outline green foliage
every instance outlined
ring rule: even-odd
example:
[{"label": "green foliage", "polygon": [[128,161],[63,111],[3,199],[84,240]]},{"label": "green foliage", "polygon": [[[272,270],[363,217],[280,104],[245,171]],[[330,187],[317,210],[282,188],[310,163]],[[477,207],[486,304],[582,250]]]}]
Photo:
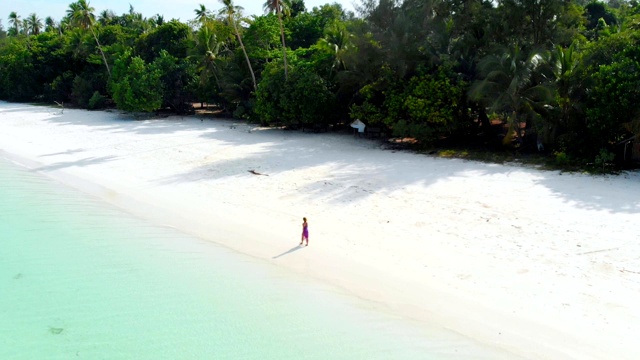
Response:
[{"label": "green foliage", "polygon": [[233,117],[239,119],[251,120],[252,114],[254,113],[255,101],[251,100],[242,103],[237,106],[233,112]]},{"label": "green foliage", "polygon": [[101,45],[107,48],[112,45],[121,45],[132,46],[134,43],[136,38],[136,34],[132,34],[131,29],[124,28],[119,25],[110,25],[106,26],[99,26],[99,38]]},{"label": "green foliage", "polygon": [[556,151],[558,152],[554,152],[555,162],[555,164],[562,167],[562,166],[566,166],[570,164],[570,157],[563,151]]},{"label": "green foliage", "polygon": [[449,127],[455,123],[457,113],[460,107],[464,84],[456,84],[447,77],[442,70],[434,76],[429,75],[412,78],[409,83],[409,87],[404,105],[407,111],[408,116],[416,122],[437,126]]},{"label": "green foliage", "polygon": [[348,30],[344,24],[337,23],[333,23],[326,27],[323,37],[318,40],[317,47],[325,51],[332,59],[332,63],[328,74],[333,75],[348,69],[347,63],[349,54],[354,48],[353,39],[353,35]]},{"label": "green foliage", "polygon": [[258,18],[253,21],[243,36],[243,40],[250,58],[262,61],[271,61],[282,56],[281,50],[280,29],[278,19],[276,15],[270,14]]},{"label": "green foliage", "polygon": [[[385,119],[389,119],[388,112],[383,105],[386,99],[383,90],[386,86],[386,81],[382,78],[377,81],[364,86],[359,90],[358,97],[359,101],[355,102],[350,106],[349,115],[352,120],[359,119],[369,126],[381,126],[385,124]],[[388,100],[386,105],[393,104],[391,112],[395,117],[395,119],[400,119],[401,115],[398,114],[401,108],[402,101],[398,97],[392,96],[391,98],[398,101]],[[393,94],[399,92],[399,90],[390,89],[387,91]],[[386,124],[388,127],[393,124]]]},{"label": "green foliage", "polygon": [[73,87],[73,83],[75,76],[71,71],[66,71],[61,75],[57,76],[51,83],[46,85],[45,92],[45,96],[47,100],[51,100],[61,102],[65,102],[70,100],[70,95],[72,92]]},{"label": "green foliage", "polygon": [[79,75],[74,78],[72,88],[71,98],[74,104],[79,107],[84,108],[88,108],[91,97],[94,91],[91,82],[84,78]]},{"label": "green foliage", "polygon": [[110,88],[113,99],[119,109],[135,112],[141,111],[146,112],[154,111],[160,108],[162,104],[162,84],[160,78],[162,74],[158,69],[148,65],[146,62],[139,57],[131,57],[130,52],[125,52],[120,58],[116,60],[110,84]]},{"label": "green foliage", "polygon": [[403,119],[398,121],[394,124],[393,131],[393,136],[402,137],[411,137],[416,139],[420,141],[423,145],[427,145],[434,140],[435,136],[435,132],[433,128],[425,124],[417,123],[410,123]]},{"label": "green foliage", "polygon": [[9,39],[8,43],[0,49],[0,81],[0,98],[15,101],[29,101],[35,98],[38,94],[37,73],[34,72],[34,64],[32,54],[29,50],[25,41],[18,39]]},{"label": "green foliage", "polygon": [[[403,120],[407,124],[394,123],[394,118],[387,119],[387,123],[393,127],[394,133],[399,136],[411,136],[423,142],[431,142],[444,135],[449,134],[458,127],[459,116],[465,83],[458,83],[448,77],[442,69],[435,74],[418,76],[411,78],[403,93],[388,97],[386,103],[389,110],[398,109],[397,113],[406,115]],[[395,122],[401,119],[396,117]]]},{"label": "green foliage", "polygon": [[[497,2],[477,1],[360,1],[358,19],[337,4],[322,5],[306,11],[302,0],[286,1],[282,17],[286,46],[282,45],[280,19],[275,13],[246,18],[232,0],[223,0],[217,19],[202,5],[198,23],[165,22],[162,16],[146,18],[132,9],[119,16],[107,9],[98,15],[86,0],[76,0],[69,5],[67,16],[57,23],[48,17],[43,23],[34,13],[23,18],[13,11],[0,34],[0,99],[19,101],[71,101],[80,107],[95,108],[113,100],[120,109],[147,111],[168,107],[178,112],[186,111],[193,101],[208,102],[235,116],[270,123],[296,123],[311,126],[357,118],[374,127],[382,127],[399,136],[414,137],[426,145],[445,140],[475,147],[495,142],[497,126],[492,126],[485,113],[494,112],[512,126],[505,139],[515,139],[520,152],[535,148],[536,137],[553,153],[564,154],[573,163],[592,162],[600,148],[616,150],[612,145],[638,132],[640,95],[637,75],[640,71],[640,8],[635,0],[629,3],[617,0],[607,2],[547,0],[533,1],[507,0]],[[285,60],[291,65],[288,82],[283,72]],[[285,2],[270,1],[269,10]]]},{"label": "green foliage", "polygon": [[[629,134],[623,125],[640,117],[638,106],[640,102],[640,79],[637,75],[640,71],[640,51],[637,47],[630,47],[614,56],[613,60],[610,64],[600,65],[597,71],[592,76],[593,82],[587,99],[586,122],[590,142],[594,148],[605,147],[612,143],[620,141]],[[640,45],[640,40],[636,44]]]},{"label": "green foliage", "polygon": [[549,0],[527,1],[506,0],[501,2],[499,8],[502,22],[507,26],[507,37],[511,37],[523,45],[529,45],[536,46],[549,45],[554,40],[558,15],[562,13],[564,1],[560,0]]},{"label": "green foliage", "polygon": [[333,2],[335,3],[327,3],[323,5],[316,7],[312,8],[311,14],[315,17],[319,18],[321,26],[324,27],[328,24],[336,22],[341,22],[346,21],[348,17],[344,10],[340,4]]},{"label": "green foliage", "polygon": [[478,61],[480,79],[473,82],[468,92],[470,98],[481,103],[491,111],[499,113],[510,122],[510,127],[502,144],[511,146],[511,134],[515,134],[518,145],[526,145],[526,139],[531,139],[525,130],[524,136],[520,130],[522,125],[533,132],[542,127],[541,122],[546,110],[545,105],[551,104],[555,97],[551,85],[548,81],[549,72],[548,62],[544,53],[534,50],[526,53],[517,43],[508,49],[502,48]]},{"label": "green foliage", "polygon": [[165,50],[161,50],[160,54],[149,67],[150,71],[160,74],[162,101],[162,107],[170,107],[179,113],[185,113],[188,109],[188,100],[192,98],[191,94],[196,83],[196,65],[187,61],[182,61],[166,52]]},{"label": "green foliage", "polygon": [[288,0],[288,12],[290,13],[290,17],[294,18],[302,14],[306,11],[306,7],[304,3],[304,0]]},{"label": "green foliage", "polygon": [[612,162],[615,158],[615,154],[614,154],[605,148],[601,148],[598,154],[596,155],[594,163],[598,171],[606,172],[606,167],[608,166],[612,166]]},{"label": "green foliage", "polygon": [[95,91],[90,99],[89,99],[87,107],[88,109],[93,110],[100,109],[104,107],[106,102],[106,98],[103,96],[97,91]]},{"label": "green foliage", "polygon": [[141,58],[147,62],[153,61],[163,50],[174,57],[183,58],[187,56],[187,40],[190,35],[190,29],[186,24],[180,23],[175,19],[156,28],[152,31],[141,36],[136,43],[136,52]]},{"label": "green foliage", "polygon": [[284,111],[282,116],[286,122],[292,122],[297,119],[303,124],[308,126],[329,124],[333,119],[331,110],[333,107],[334,98],[328,87],[328,84],[321,77],[309,70],[299,69],[296,71],[292,71],[289,75],[289,79],[286,83],[285,94],[280,100]]},{"label": "green foliage", "polygon": [[256,93],[256,99],[255,116],[264,124],[270,124],[284,121],[283,115],[284,111],[280,99],[285,96],[286,90],[286,84],[284,81],[284,69],[273,66],[266,67],[262,74],[262,79],[259,84]]},{"label": "green foliage", "polygon": [[379,126],[383,124],[387,127],[392,129],[394,136],[413,137],[425,144],[431,143],[440,137],[449,135],[462,126],[461,114],[464,110],[462,106],[465,83],[449,77],[445,69],[439,69],[436,73],[412,77],[406,85],[384,86],[389,90],[381,91],[375,89],[383,86],[384,80],[363,87],[360,91],[360,95],[365,100],[360,104],[352,104],[350,116],[353,119],[360,119],[370,126]]},{"label": "green foliage", "polygon": [[580,5],[570,2],[569,3],[565,3],[558,18],[557,25],[553,28],[555,29],[554,38],[554,44],[561,46],[566,47],[575,42],[582,44],[588,42],[584,35],[585,25],[587,21],[584,17],[584,10]]},{"label": "green foliage", "polygon": [[303,13],[295,17],[286,18],[285,27],[288,30],[287,35],[286,42],[290,48],[294,50],[300,48],[308,48],[315,44],[322,36],[324,31],[326,21],[322,18],[309,13]]},{"label": "green foliage", "polygon": [[26,101],[37,99],[68,98],[72,77],[67,76],[68,81],[65,89],[68,93],[55,97],[52,92],[51,85],[55,79],[73,67],[70,54],[65,51],[64,40],[55,34],[47,33],[38,34],[29,37],[9,38],[0,43],[0,70],[2,74],[0,78],[0,98],[9,100]]},{"label": "green foliage", "polygon": [[291,68],[288,81],[284,81],[284,71],[282,67],[277,65],[266,67],[256,95],[255,116],[263,123],[269,124],[281,122],[285,124],[299,124],[310,127],[317,125],[321,126],[330,123],[333,119],[331,111],[334,100],[333,94],[331,93],[325,80],[311,71],[303,68]]},{"label": "green foliage", "polygon": [[587,22],[586,26],[587,30],[592,30],[596,29],[604,23],[605,26],[610,25],[614,25],[618,23],[616,16],[610,11],[607,5],[601,2],[593,1],[588,4],[585,7],[586,18]]},{"label": "green foliage", "polygon": [[222,69],[228,61],[225,56],[228,52],[224,45],[233,40],[232,34],[227,30],[221,28],[224,24],[220,22],[207,22],[201,26],[197,32],[192,46],[189,52],[189,62],[195,65],[198,76],[197,83],[193,85],[193,91],[196,97],[201,101],[222,103],[220,93],[222,89],[222,84],[220,80],[223,75]]}]

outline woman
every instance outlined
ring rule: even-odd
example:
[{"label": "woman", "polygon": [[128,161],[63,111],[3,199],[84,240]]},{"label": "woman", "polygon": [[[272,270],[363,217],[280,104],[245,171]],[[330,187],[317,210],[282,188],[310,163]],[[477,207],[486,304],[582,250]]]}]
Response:
[{"label": "woman", "polygon": [[304,246],[308,246],[309,237],[308,232],[308,225],[306,217],[303,217],[302,231],[302,235],[300,244],[301,246],[306,239],[306,245]]}]

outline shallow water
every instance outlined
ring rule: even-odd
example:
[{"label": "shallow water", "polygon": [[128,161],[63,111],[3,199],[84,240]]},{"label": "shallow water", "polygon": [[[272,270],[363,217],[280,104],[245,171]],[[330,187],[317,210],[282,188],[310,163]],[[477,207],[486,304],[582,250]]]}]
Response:
[{"label": "shallow water", "polygon": [[0,158],[0,359],[332,359],[457,359],[473,353],[475,358],[492,358],[477,345],[453,335],[432,339],[423,328],[371,309],[367,304],[271,265],[167,228],[155,226],[102,202]]}]

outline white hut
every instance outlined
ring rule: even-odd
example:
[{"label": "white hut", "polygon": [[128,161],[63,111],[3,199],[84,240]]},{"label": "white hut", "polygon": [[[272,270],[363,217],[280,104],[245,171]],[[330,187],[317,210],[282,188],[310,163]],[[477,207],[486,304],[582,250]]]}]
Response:
[{"label": "white hut", "polygon": [[366,125],[361,120],[357,119],[355,121],[350,124],[350,127],[354,128],[354,133],[355,135],[355,130],[357,130],[357,133],[360,134],[364,133]]}]

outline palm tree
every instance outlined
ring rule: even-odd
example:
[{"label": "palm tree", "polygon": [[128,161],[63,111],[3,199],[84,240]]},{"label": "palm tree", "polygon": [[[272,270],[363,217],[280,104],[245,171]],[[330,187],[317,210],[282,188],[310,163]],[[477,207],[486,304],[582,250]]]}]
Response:
[{"label": "palm tree", "polygon": [[98,19],[98,21],[101,25],[106,26],[110,24],[115,18],[116,17],[115,13],[111,10],[106,9],[108,10],[104,10],[99,14]]},{"label": "palm tree", "polygon": [[165,23],[164,17],[162,15],[158,14],[157,14],[152,17],[148,19],[148,22],[151,27],[151,28],[155,28],[161,26]]},{"label": "palm tree", "polygon": [[237,24],[237,18],[240,17],[243,8],[239,6],[235,6],[233,3],[233,0],[219,0],[225,6],[219,11],[219,15],[224,16],[233,28],[235,32],[246,60],[250,73],[252,78],[254,91],[257,91],[257,84],[254,72],[249,58],[243,43]]},{"label": "palm tree", "polygon": [[57,25],[55,21],[52,17],[48,16],[47,16],[44,23],[45,25],[45,32],[52,32],[57,30]]},{"label": "palm tree", "polygon": [[332,66],[331,72],[337,72],[342,70],[346,70],[345,56],[347,51],[350,49],[352,35],[349,34],[344,24],[337,23],[328,27],[324,37],[319,40],[319,45],[323,48],[331,52],[334,58],[334,63]]},{"label": "palm tree", "polygon": [[220,52],[224,43],[219,41],[211,26],[212,25],[205,25],[201,27],[196,36],[195,46],[192,50],[191,57],[196,58],[198,62],[198,70],[200,73],[200,83],[203,85],[208,82],[212,75],[216,81],[216,85],[220,88],[220,83],[217,75]]},{"label": "palm tree", "polygon": [[81,11],[81,7],[79,3],[80,2],[69,3],[69,8],[66,12],[67,14],[64,19],[66,20],[69,26],[70,27],[71,27],[73,22],[74,22],[73,17],[73,13]]},{"label": "palm tree", "polygon": [[146,33],[151,27],[149,23],[143,16],[141,13],[135,11],[134,7],[130,3],[130,7],[128,13],[124,15],[124,26],[129,28],[135,31],[139,34]]},{"label": "palm tree", "polygon": [[109,25],[119,25],[123,28],[125,28],[139,36],[150,30],[154,26],[153,22],[146,18],[140,13],[135,11],[134,7],[130,3],[128,12],[118,16],[116,14],[109,10],[107,15],[104,10],[100,15],[99,22],[104,25],[105,21]]},{"label": "palm tree", "polygon": [[43,26],[42,20],[40,18],[39,19],[35,13],[31,13],[24,21],[26,32],[27,32],[32,35],[38,35]]},{"label": "palm tree", "polygon": [[286,3],[281,0],[267,0],[263,6],[265,12],[270,13],[276,12],[279,20],[283,53],[284,70],[285,78],[285,82],[288,78],[288,71],[285,41],[283,23],[282,18],[282,14],[287,8],[285,7]]},{"label": "palm tree", "polygon": [[522,54],[519,46],[515,45],[514,47],[501,53],[489,55],[482,59],[479,64],[480,75],[484,78],[475,82],[471,87],[469,94],[473,100],[482,101],[488,104],[491,111],[502,113],[508,121],[510,128],[505,140],[509,140],[514,132],[518,140],[522,142],[521,126],[523,119],[528,129],[531,120],[539,118],[541,105],[548,104],[552,98],[552,94],[548,86],[535,80],[536,75],[539,75],[544,64],[543,56],[537,52],[532,52],[526,56]]},{"label": "palm tree", "polygon": [[554,77],[557,96],[558,107],[560,111],[560,124],[556,122],[552,124],[550,135],[551,142],[555,141],[557,131],[559,125],[567,125],[570,121],[571,113],[580,108],[580,102],[576,93],[576,85],[575,76],[581,63],[580,55],[576,50],[575,42],[567,48],[563,48],[558,44],[554,51],[549,54],[550,58],[548,62],[551,66],[551,71]]},{"label": "palm tree", "polygon": [[195,9],[194,11],[196,14],[196,18],[194,19],[202,24],[203,24],[208,21],[211,15],[211,11],[207,10],[204,4],[199,4],[199,9]]},{"label": "palm tree", "polygon": [[22,22],[19,15],[14,11],[12,11],[9,15],[9,22],[11,26],[15,29],[15,35],[17,35],[20,33],[20,29]]},{"label": "palm tree", "polygon": [[94,13],[93,15],[94,8],[90,7],[86,0],[79,0],[75,3],[70,4],[67,13],[71,21],[71,23],[80,28],[90,30],[95,40],[104,62],[109,77],[111,77],[110,69],[104,53],[96,35],[93,29],[95,18]]},{"label": "palm tree", "polygon": [[70,29],[71,29],[71,21],[68,15],[66,16],[65,16],[58,22],[57,27],[59,33],[61,34],[66,31]]}]

